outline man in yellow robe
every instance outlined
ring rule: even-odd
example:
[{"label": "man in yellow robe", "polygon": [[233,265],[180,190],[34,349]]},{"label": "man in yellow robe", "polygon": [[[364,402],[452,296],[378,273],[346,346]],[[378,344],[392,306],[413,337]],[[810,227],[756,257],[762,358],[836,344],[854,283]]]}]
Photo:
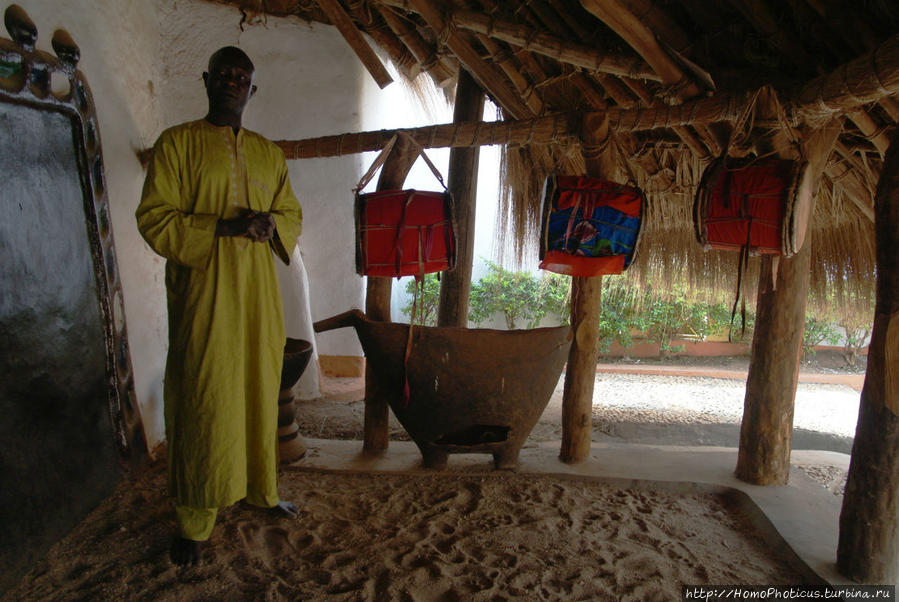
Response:
[{"label": "man in yellow robe", "polygon": [[285,336],[280,292],[274,264],[274,254],[287,263],[301,228],[301,208],[292,191],[282,150],[261,136],[240,127],[243,110],[256,88],[252,83],[254,67],[246,54],[232,46],[213,53],[204,77],[209,105],[207,117],[163,131],[155,145],[136,216],[140,232],[152,249],[167,259],[165,274],[168,306],[169,340],[164,392],[170,494],[174,497],[178,532],[173,541],[171,557],[179,565],[199,562],[201,543],[209,538],[218,509],[245,498],[251,504],[296,517],[296,505],[279,500],[277,489],[277,403]]}]

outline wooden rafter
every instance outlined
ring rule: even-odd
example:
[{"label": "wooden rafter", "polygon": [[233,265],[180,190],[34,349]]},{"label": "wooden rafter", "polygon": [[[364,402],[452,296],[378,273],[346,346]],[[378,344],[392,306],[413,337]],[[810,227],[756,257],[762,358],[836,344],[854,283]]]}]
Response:
[{"label": "wooden rafter", "polygon": [[[711,156],[705,142],[690,129],[689,124],[676,124],[670,126],[675,133],[694,154],[702,160],[710,160]],[[644,107],[652,105],[652,97],[641,83],[634,81],[624,81],[625,85],[635,94]]]},{"label": "wooden rafter", "polygon": [[534,88],[522,74],[519,66],[513,59],[513,55],[502,47],[495,41],[482,34],[476,34],[478,40],[490,55],[492,60],[505,74],[513,86],[519,93],[534,116],[543,113],[544,103]]},{"label": "wooden rafter", "polygon": [[883,128],[879,127],[872,117],[865,111],[860,109],[858,110],[848,111],[846,115],[859,129],[864,136],[870,141],[883,157],[889,145],[889,138],[886,134]]},{"label": "wooden rafter", "polygon": [[365,10],[361,3],[352,2],[347,5],[349,14],[380,47],[387,53],[394,65],[410,80],[414,79],[421,70],[421,64],[399,37],[378,17],[378,13]]},{"label": "wooden rafter", "polygon": [[357,55],[380,88],[384,88],[394,81],[375,53],[365,40],[349,16],[337,0],[315,0]]},{"label": "wooden rafter", "polygon": [[891,38],[872,51],[828,73],[815,78],[800,89],[796,99],[804,116],[811,119],[825,117],[878,101],[889,96],[899,94],[899,34]]},{"label": "wooden rafter", "polygon": [[485,91],[489,93],[500,106],[512,116],[518,119],[531,116],[531,110],[522,100],[515,90],[509,87],[500,73],[483,59],[473,47],[445,20],[442,12],[428,0],[409,0],[409,4],[425,21],[432,30],[445,41],[445,45],[452,51]]},{"label": "wooden rafter", "polygon": [[592,71],[645,80],[661,81],[660,77],[643,61],[636,57],[628,57],[614,56],[599,52],[590,46],[566,41],[551,35],[527,28],[514,23],[493,18],[475,11],[458,11],[451,14],[452,22],[458,27],[470,30],[544,56]]},{"label": "wooden rafter", "polygon": [[692,79],[660,45],[653,32],[632,13],[622,0],[580,0],[582,6],[616,32],[639,54],[645,59],[665,84],[673,87],[673,95],[678,101],[694,97],[703,91]]},{"label": "wooden rafter", "polygon": [[894,122],[899,122],[899,102],[893,97],[883,97],[878,103],[879,105]]},{"label": "wooden rafter", "polygon": [[638,19],[647,24],[660,39],[679,52],[685,52],[691,43],[689,35],[685,32],[662,10],[650,0],[623,0],[624,4],[634,15]]},{"label": "wooden rafter", "polygon": [[393,135],[401,131],[410,135],[424,148],[463,147],[510,144],[543,144],[566,141],[576,134],[569,125],[572,114],[556,114],[527,120],[445,124],[398,130],[382,130],[322,137],[295,141],[283,140],[275,142],[284,152],[287,159],[295,159],[339,156],[370,151],[381,150]]},{"label": "wooden rafter", "polygon": [[394,13],[390,7],[375,5],[375,9],[382,17],[389,28],[408,49],[425,71],[431,75],[438,87],[444,87],[450,84],[455,78],[455,73],[446,65],[444,61],[430,45],[425,41],[421,37],[410,24]]},{"label": "wooden rafter", "polygon": [[785,31],[772,14],[765,0],[731,0],[730,4],[746,19],[761,36],[779,50],[783,56],[789,57],[794,64],[804,67],[812,65],[813,61],[797,38]]},{"label": "wooden rafter", "polygon": [[[661,81],[661,77],[643,61],[637,57],[616,56],[598,52],[595,48],[582,44],[573,43],[553,35],[544,33],[512,22],[494,18],[477,11],[461,10],[446,14],[448,19],[457,27],[485,35],[500,40],[517,47],[552,58],[558,61],[584,68],[590,71],[653,81]],[[377,0],[377,3],[418,13],[414,0]]]}]

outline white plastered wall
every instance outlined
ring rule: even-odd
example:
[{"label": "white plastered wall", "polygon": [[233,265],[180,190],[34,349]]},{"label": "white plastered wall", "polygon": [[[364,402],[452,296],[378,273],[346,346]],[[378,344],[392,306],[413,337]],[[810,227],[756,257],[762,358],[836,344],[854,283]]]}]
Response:
[{"label": "white plastered wall", "polygon": [[[211,52],[224,45],[238,45],[256,62],[259,91],[248,107],[243,125],[273,139],[296,139],[376,128],[379,102],[361,102],[376,97],[378,89],[334,28],[308,25],[299,20],[272,18],[240,27],[241,13],[233,8],[189,0],[144,0],[135,3],[118,0],[27,0],[21,3],[41,31],[37,47],[49,51],[52,31],[61,26],[69,31],[82,50],[80,67],[87,77],[96,101],[118,260],[124,288],[126,313],[137,395],[150,449],[164,440],[162,387],[167,341],[163,260],[155,255],[138,235],[134,218],[144,174],[134,151],[151,146],[164,127],[205,115],[206,102],[201,75]],[[340,158],[289,161],[291,181],[304,209],[304,231],[298,243],[307,278],[293,267],[280,272],[282,283],[293,283],[284,296],[288,335],[306,339],[311,322],[364,304],[364,281],[354,271],[352,188],[364,170],[363,157],[352,155]],[[353,331],[345,329],[315,337],[320,354],[361,356],[361,349]],[[311,316],[300,318],[307,295]]]}]

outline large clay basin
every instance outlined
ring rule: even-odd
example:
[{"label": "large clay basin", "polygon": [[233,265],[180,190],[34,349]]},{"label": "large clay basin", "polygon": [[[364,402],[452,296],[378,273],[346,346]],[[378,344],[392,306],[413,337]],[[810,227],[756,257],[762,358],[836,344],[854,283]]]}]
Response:
[{"label": "large clay basin", "polygon": [[[396,417],[421,450],[425,466],[442,469],[451,453],[492,453],[497,468],[516,468],[520,449],[548,403],[567,358],[571,340],[570,327],[541,328],[529,330],[493,330],[414,326],[410,337],[408,324],[370,321],[361,311],[354,310],[316,323],[313,328],[318,332],[349,326],[355,328],[365,353],[376,390],[385,395]],[[409,396],[404,397],[404,388],[408,382]]]}]

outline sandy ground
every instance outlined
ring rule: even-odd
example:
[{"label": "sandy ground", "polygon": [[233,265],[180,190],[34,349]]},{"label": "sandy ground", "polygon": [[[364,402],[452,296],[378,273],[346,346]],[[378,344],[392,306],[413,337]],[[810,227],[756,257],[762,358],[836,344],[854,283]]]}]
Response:
[{"label": "sandy ground", "polygon": [[[176,568],[168,561],[168,546],[173,526],[171,505],[167,495],[162,461],[134,481],[123,485],[45,557],[19,585],[5,594],[2,600],[558,600],[680,600],[682,584],[803,584],[803,573],[756,534],[750,514],[727,496],[611,486],[590,480],[496,472],[473,474],[337,474],[286,467],[281,471],[281,496],[298,502],[303,512],[298,520],[275,519],[241,503],[223,510],[200,567]],[[600,374],[597,378],[594,439],[624,441],[650,438],[657,444],[714,444],[738,432],[743,383],[708,379]],[[797,397],[797,429],[825,429],[822,447],[847,440],[848,420],[857,409],[858,393],[846,387],[801,384]],[[363,404],[354,381],[330,383],[340,392],[330,399],[302,403],[297,414],[303,434],[318,438],[361,438]],[[560,438],[561,388],[557,390],[526,445]],[[805,466],[804,470],[839,496],[844,474],[830,466]],[[392,437],[407,438],[399,425],[393,422]],[[818,405],[808,416],[799,409],[806,404]]]},{"label": "sandy ground", "polygon": [[51,552],[5,600],[573,600],[680,600],[681,584],[742,583],[801,584],[804,578],[784,560],[776,557],[754,532],[747,513],[727,497],[707,494],[679,494],[641,489],[623,489],[585,480],[504,473],[453,475],[330,474],[287,469],[282,476],[281,495],[298,501],[304,512],[296,521],[273,518],[240,504],[224,510],[199,567],[177,568],[169,563],[167,549],[172,525],[162,469],[158,467],[132,485],[121,488]]}]

